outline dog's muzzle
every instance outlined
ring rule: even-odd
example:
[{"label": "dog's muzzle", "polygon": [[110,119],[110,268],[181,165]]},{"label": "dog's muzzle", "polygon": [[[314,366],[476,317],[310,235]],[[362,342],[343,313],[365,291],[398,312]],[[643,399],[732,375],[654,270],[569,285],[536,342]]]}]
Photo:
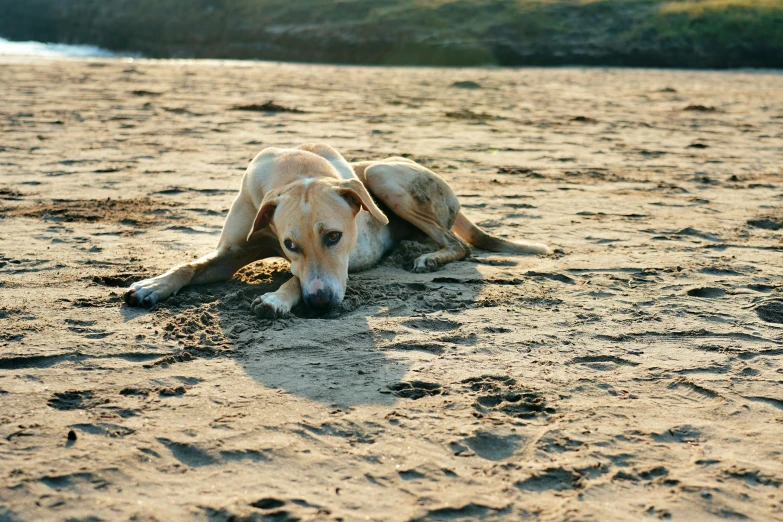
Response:
[{"label": "dog's muzzle", "polygon": [[333,292],[328,288],[324,289],[320,289],[313,293],[309,293],[305,295],[305,302],[310,308],[317,309],[326,309],[332,306],[333,302]]}]

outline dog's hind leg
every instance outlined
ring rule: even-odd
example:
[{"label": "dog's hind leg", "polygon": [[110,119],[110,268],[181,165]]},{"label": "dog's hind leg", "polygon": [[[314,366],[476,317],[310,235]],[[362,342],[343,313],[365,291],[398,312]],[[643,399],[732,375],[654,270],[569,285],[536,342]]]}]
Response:
[{"label": "dog's hind leg", "polygon": [[238,269],[256,260],[275,255],[279,246],[274,238],[264,237],[248,240],[248,234],[252,227],[256,214],[256,209],[251,200],[240,191],[231,208],[215,251],[196,260],[178,265],[161,275],[132,284],[129,290],[123,296],[125,303],[131,306],[151,306],[167,298],[189,284],[205,284],[229,280]]},{"label": "dog's hind leg", "polygon": [[422,255],[414,261],[413,270],[417,272],[425,272],[434,270],[447,263],[464,258],[470,254],[471,250],[467,243],[455,234],[452,230],[460,208],[457,198],[446,182],[430,170],[409,160],[391,159],[368,166],[363,172],[366,186],[374,196],[381,200],[390,210],[422,231],[441,248],[435,252]]}]

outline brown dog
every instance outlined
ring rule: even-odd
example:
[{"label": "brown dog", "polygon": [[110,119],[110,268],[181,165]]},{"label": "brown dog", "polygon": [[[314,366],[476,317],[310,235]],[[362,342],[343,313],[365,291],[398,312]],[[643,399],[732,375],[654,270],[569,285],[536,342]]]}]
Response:
[{"label": "brown dog", "polygon": [[[193,262],[177,265],[162,275],[134,283],[124,295],[125,302],[132,306],[151,306],[177,292],[186,285],[212,283],[230,279],[238,269],[257,260],[272,257],[283,257],[289,260],[293,277],[274,292],[265,294],[254,301],[252,307],[257,314],[274,317],[288,313],[302,298],[309,307],[323,309],[342,302],[349,272],[370,268],[400,240],[422,232],[441,248],[414,261],[413,271],[430,271],[449,262],[462,259],[470,253],[470,245],[496,252],[544,254],[551,252],[546,245],[509,241],[488,235],[462,214],[457,197],[443,179],[419,164],[401,157],[350,164],[336,151],[327,145],[309,144],[293,149],[267,148],[257,155],[248,167],[239,192],[230,210],[215,251]],[[389,210],[389,217],[377,206],[373,196]]]}]

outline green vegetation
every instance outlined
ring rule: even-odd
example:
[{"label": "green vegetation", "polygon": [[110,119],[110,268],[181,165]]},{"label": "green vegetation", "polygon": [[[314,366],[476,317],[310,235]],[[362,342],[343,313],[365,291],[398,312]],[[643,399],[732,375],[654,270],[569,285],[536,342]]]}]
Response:
[{"label": "green vegetation", "polygon": [[459,65],[546,65],[569,64],[703,67],[783,67],[783,0],[277,0],[6,0],[0,0],[0,35],[7,38],[94,44],[117,50],[137,51],[149,56],[238,58],[380,64]]}]

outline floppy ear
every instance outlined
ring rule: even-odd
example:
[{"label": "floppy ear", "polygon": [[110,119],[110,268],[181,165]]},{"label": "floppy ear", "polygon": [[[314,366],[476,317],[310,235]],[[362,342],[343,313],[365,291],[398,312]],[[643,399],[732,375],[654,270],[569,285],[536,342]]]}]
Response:
[{"label": "floppy ear", "polygon": [[371,214],[376,220],[385,225],[389,223],[387,216],[381,211],[375,203],[364,185],[357,179],[349,179],[339,183],[338,188],[338,193],[342,196],[353,206],[358,210],[362,208]]},{"label": "floppy ear", "polygon": [[253,234],[269,226],[271,222],[279,202],[276,197],[269,198],[265,197],[258,211],[251,230],[248,235],[248,242]]}]

